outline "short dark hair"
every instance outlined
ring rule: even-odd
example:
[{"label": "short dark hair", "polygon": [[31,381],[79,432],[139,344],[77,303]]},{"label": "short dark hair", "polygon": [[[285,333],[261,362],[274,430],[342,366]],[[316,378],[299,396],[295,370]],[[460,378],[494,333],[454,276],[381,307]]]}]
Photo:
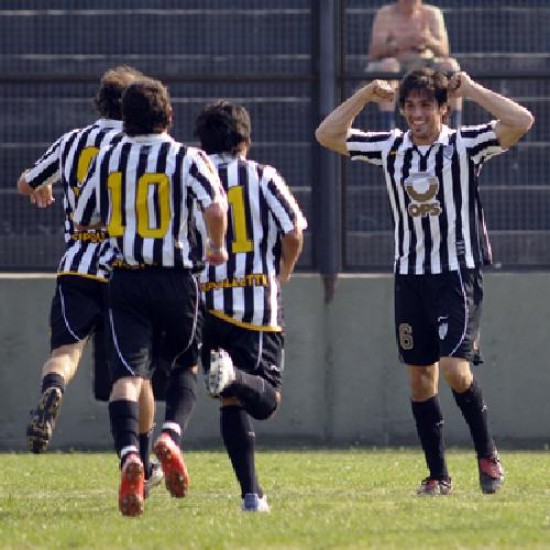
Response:
[{"label": "short dark hair", "polygon": [[168,90],[160,81],[153,79],[144,79],[130,84],[125,90],[122,96],[122,110],[123,130],[127,135],[131,136],[155,133],[160,133],[168,129],[171,123],[172,109]]},{"label": "short dark hair", "polygon": [[399,86],[398,97],[399,106],[403,108],[407,97],[413,92],[419,92],[424,93],[429,97],[435,100],[440,107],[448,102],[448,77],[443,73],[427,67],[424,68],[413,69],[404,76]]},{"label": "short dark hair", "polygon": [[107,70],[101,77],[98,91],[94,99],[94,103],[99,113],[102,117],[116,120],[122,120],[121,101],[122,93],[129,84],[139,79],[145,78],[144,74],[138,70],[128,65],[120,65]]},{"label": "short dark hair", "polygon": [[249,114],[243,106],[224,100],[218,100],[205,106],[198,115],[195,122],[194,136],[199,138],[201,148],[208,154],[222,153],[226,152],[236,154],[242,150],[243,144],[249,147],[251,143],[251,122]]}]

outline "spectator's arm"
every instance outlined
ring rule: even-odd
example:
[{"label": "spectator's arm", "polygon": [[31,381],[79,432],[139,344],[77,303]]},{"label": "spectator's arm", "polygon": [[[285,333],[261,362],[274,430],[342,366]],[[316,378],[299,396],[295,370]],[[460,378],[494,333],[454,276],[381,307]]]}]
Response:
[{"label": "spectator's arm", "polygon": [[428,27],[423,31],[424,47],[432,51],[436,57],[449,57],[449,44],[448,35],[442,11],[438,8],[434,7],[430,12],[429,23]]},{"label": "spectator's arm", "polygon": [[390,34],[387,19],[386,8],[382,8],[376,13],[371,30],[371,39],[369,47],[369,59],[373,61],[393,56],[397,53],[395,41]]}]

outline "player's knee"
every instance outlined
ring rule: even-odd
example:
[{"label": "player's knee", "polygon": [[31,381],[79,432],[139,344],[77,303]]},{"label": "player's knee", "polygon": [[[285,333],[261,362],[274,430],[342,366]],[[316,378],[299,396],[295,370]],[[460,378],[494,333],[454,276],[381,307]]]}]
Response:
[{"label": "player's knee", "polygon": [[281,400],[280,392],[275,392],[275,399],[271,400],[259,400],[256,402],[251,403],[247,403],[246,410],[251,417],[257,420],[266,420],[274,416],[277,410]]}]

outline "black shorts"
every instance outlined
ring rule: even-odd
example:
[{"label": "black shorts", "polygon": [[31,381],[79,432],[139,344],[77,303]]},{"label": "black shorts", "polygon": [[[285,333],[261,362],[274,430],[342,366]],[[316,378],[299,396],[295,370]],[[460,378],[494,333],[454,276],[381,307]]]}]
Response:
[{"label": "black shorts", "polygon": [[76,275],[63,275],[57,277],[55,293],[52,302],[50,312],[50,346],[52,351],[64,345],[74,344],[80,341],[85,340],[99,327],[103,327],[107,284],[99,280]]},{"label": "black shorts", "polygon": [[395,328],[400,358],[405,364],[424,366],[434,364],[442,357],[457,357],[471,360],[474,352],[474,343],[479,334],[483,295],[483,284],[481,269],[464,269],[435,275],[396,275],[394,289],[395,311]]},{"label": "black shorts", "polygon": [[[158,267],[149,267],[141,269],[114,269],[109,284],[109,316],[112,340],[112,351],[110,365],[112,382],[122,377],[131,376],[151,377],[153,364],[161,358],[170,368],[179,367],[187,368],[198,361],[198,344],[197,335],[199,298],[197,281],[190,271]],[[159,338],[162,343],[159,352]]]},{"label": "black shorts", "polygon": [[[279,389],[282,383],[282,375],[284,368],[284,332],[258,331],[244,328],[223,320],[209,313],[205,313],[202,331],[201,362],[205,372],[209,372],[210,360],[210,351],[220,347],[227,351],[236,367],[247,373],[260,376],[270,383],[274,388]],[[223,397],[230,397],[224,393]]]}]

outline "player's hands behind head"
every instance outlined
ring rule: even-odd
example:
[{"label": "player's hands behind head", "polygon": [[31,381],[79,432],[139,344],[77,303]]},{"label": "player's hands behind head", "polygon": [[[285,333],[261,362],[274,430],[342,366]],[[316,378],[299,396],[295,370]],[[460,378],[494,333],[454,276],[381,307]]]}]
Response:
[{"label": "player's hands behind head", "polygon": [[395,96],[395,91],[388,81],[381,80],[373,80],[363,88],[367,95],[367,100],[375,102],[383,102],[392,101]]},{"label": "player's hands behind head", "polygon": [[462,71],[456,73],[449,78],[448,90],[450,98],[466,97],[469,91],[474,85],[473,81],[469,75]]}]

